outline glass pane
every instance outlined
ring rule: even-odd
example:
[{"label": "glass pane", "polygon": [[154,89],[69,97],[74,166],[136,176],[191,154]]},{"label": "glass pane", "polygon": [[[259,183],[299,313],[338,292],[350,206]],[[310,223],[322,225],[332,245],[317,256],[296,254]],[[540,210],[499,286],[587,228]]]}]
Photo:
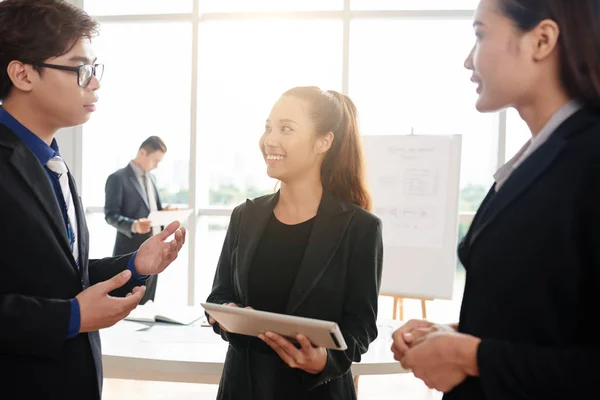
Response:
[{"label": "glass pane", "polygon": [[113,249],[115,242],[116,232],[114,228],[106,223],[103,213],[90,213],[86,215],[86,220],[90,234],[90,253],[89,255],[90,259],[98,259],[110,256],[112,255]]},{"label": "glass pane", "polygon": [[343,7],[343,0],[251,0],[200,0],[199,6],[200,12],[224,12],[265,11],[304,11],[341,10]]},{"label": "glass pane", "polygon": [[218,261],[225,237],[230,218],[229,216],[202,216],[197,219],[196,234],[196,251],[195,256],[196,260],[195,283],[195,295],[197,304],[206,300],[211,291],[214,277]]},{"label": "glass pane", "polygon": [[83,198],[86,206],[104,206],[104,183],[110,174],[127,165],[137,154],[140,145],[148,136],[157,135],[164,140],[168,150],[161,164],[154,172],[163,203],[187,203],[189,183],[190,100],[191,66],[191,23],[142,23],[110,24],[103,24],[102,33],[94,43],[96,53],[100,61],[105,63],[105,72],[99,93],[98,111],[84,127],[83,144]]},{"label": "glass pane", "polygon": [[[148,136],[157,135],[165,141],[168,149],[163,161],[154,171],[163,203],[179,202],[187,203],[190,125],[191,39],[191,24],[186,23],[118,24],[103,24],[102,33],[93,43],[98,59],[106,65],[97,112],[83,128],[82,182],[83,201],[86,206],[103,207],[105,182],[110,174],[123,167],[136,156],[139,146]],[[188,254],[185,246],[175,263],[158,279],[156,302],[182,305],[187,303],[187,276]],[[104,221],[104,215],[100,213],[90,217],[91,245],[94,257],[106,257],[112,254],[116,231]],[[178,60],[175,70],[173,60]]]},{"label": "glass pane", "polygon": [[[182,248],[178,257],[158,278],[155,302],[162,305],[171,305],[178,306],[187,304],[188,286],[187,288],[188,258],[188,245],[187,241]],[[86,219],[90,235],[90,259],[97,259],[111,256],[116,236],[116,230],[105,222],[103,213],[88,213]]]},{"label": "glass pane", "polygon": [[511,108],[507,110],[506,139],[505,158],[507,161],[515,155],[531,137],[531,132],[526,124],[515,109]]},{"label": "glass pane", "polygon": [[351,9],[356,10],[449,10],[453,9],[464,10],[473,10],[478,6],[479,0],[351,0]]},{"label": "glass pane", "polygon": [[356,103],[361,119],[362,134],[409,134],[413,128],[415,134],[463,134],[461,173],[461,211],[474,211],[479,205],[492,181],[495,170],[498,115],[494,114],[481,114],[475,110],[476,93],[475,87],[470,81],[470,73],[462,65],[474,42],[471,22],[467,20],[362,20],[351,23],[350,78],[350,95]]},{"label": "glass pane", "polygon": [[90,15],[124,15],[147,14],[164,14],[187,13],[191,13],[193,9],[193,0],[173,0],[171,1],[157,0],[84,0],[84,8]]},{"label": "glass pane", "polygon": [[257,143],[264,130],[264,123],[274,103],[283,92],[295,86],[314,85],[327,89],[341,90],[342,34],[342,23],[335,21],[249,21],[209,22],[200,24],[198,110],[198,203],[202,206],[228,206],[237,205],[248,197],[254,197],[274,191],[275,182],[269,178]]}]

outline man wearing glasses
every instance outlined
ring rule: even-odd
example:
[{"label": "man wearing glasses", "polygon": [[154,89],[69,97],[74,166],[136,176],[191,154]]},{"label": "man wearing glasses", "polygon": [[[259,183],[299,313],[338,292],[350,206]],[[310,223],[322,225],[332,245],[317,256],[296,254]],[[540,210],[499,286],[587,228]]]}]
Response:
[{"label": "man wearing glasses", "polygon": [[[65,71],[69,71],[77,73],[77,82],[80,87],[87,88],[90,84],[93,78],[96,77],[98,82],[102,79],[104,68],[104,64],[95,64],[96,58],[92,61],[90,58],[83,56],[74,56],[69,58],[69,61],[75,63],[80,63],[83,65],[74,66],[70,66],[51,64],[40,62],[32,63],[33,66],[40,68],[48,68]],[[96,108],[94,107],[89,109],[92,111]],[[93,107],[93,104],[88,105]]]},{"label": "man wearing glasses", "polygon": [[[57,130],[85,123],[94,110],[103,69],[97,62],[90,45],[98,24],[85,13],[61,0],[6,0],[0,3],[0,163],[0,315],[0,368],[2,372],[0,397],[31,399],[54,398],[67,399],[101,399],[102,371],[100,341],[98,330],[115,324],[135,308],[144,294],[146,278],[161,272],[175,259],[185,240],[185,230],[175,223],[147,241],[135,253],[99,260],[89,260],[88,233],[83,210],[76,186],[54,139]],[[169,243],[164,242],[173,233],[175,238]]]}]

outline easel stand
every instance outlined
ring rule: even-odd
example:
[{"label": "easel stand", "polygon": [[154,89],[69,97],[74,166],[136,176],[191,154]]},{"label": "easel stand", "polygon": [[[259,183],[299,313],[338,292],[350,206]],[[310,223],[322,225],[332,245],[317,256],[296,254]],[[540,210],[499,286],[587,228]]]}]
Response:
[{"label": "easel stand", "polygon": [[422,319],[427,319],[427,312],[426,307],[427,301],[432,301],[432,298],[426,298],[410,297],[404,296],[388,295],[393,297],[393,314],[392,319],[397,319],[404,322],[404,299],[409,299],[420,300],[421,304]]}]

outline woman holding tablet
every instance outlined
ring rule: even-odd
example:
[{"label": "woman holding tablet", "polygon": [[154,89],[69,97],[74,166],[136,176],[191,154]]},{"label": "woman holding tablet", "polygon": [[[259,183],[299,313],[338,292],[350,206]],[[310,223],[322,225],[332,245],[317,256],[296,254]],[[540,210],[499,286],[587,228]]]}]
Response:
[{"label": "woman holding tablet", "polygon": [[285,92],[272,108],[259,144],[266,163],[268,176],[280,180],[282,186],[277,193],[248,201],[234,209],[219,261],[212,291],[206,302],[253,308],[259,310],[337,322],[348,347],[344,352],[313,347],[305,337],[299,335],[297,345],[271,332],[258,338],[227,333],[212,319],[214,330],[230,343],[219,388],[218,399],[354,399],[356,395],[350,370],[352,363],[359,361],[377,335],[377,304],[382,268],[382,236],[380,220],[369,212],[371,200],[364,183],[364,167],[355,106],[348,97],[334,91],[323,91],[316,87],[297,87]]},{"label": "woman holding tablet", "polygon": [[474,28],[477,41],[465,63],[478,87],[477,109],[482,112],[514,107],[529,127],[532,137],[517,155],[496,173],[496,182],[481,205],[466,236],[459,247],[459,256],[468,272],[459,322],[456,326],[437,326],[425,321],[411,321],[395,333],[393,349],[398,360],[429,386],[447,392],[446,400],[577,399],[596,397],[600,348],[597,330],[592,328],[600,307],[600,0],[482,0],[475,14]]}]

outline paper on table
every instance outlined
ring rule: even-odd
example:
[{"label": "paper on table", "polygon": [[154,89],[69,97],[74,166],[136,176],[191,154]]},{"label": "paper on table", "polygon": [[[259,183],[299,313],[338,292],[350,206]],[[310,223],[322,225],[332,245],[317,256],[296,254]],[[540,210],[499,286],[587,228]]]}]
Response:
[{"label": "paper on table", "polygon": [[138,305],[135,309],[131,311],[129,315],[125,317],[125,320],[132,321],[154,323],[157,312],[156,308],[152,300],[149,300],[146,304],[142,305]]},{"label": "paper on table", "polygon": [[183,210],[161,211],[155,211],[151,212],[147,218],[152,222],[152,226],[165,226],[169,224],[174,221],[185,222],[192,213],[194,209],[185,209]]},{"label": "paper on table", "polygon": [[159,322],[165,322],[183,325],[188,325],[198,320],[202,320],[201,324],[207,324],[203,309],[200,307],[187,306],[169,307],[158,307],[150,299],[146,304],[140,305],[129,314],[125,319],[131,321],[146,322],[150,323]]}]

